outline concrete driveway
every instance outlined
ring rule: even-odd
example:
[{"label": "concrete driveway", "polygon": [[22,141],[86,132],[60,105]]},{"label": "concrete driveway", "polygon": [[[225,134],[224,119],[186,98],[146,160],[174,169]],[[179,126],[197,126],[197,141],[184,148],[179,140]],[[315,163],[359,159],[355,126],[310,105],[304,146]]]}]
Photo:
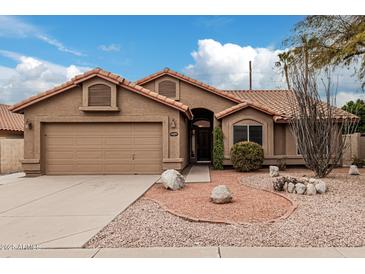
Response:
[{"label": "concrete driveway", "polygon": [[105,226],[115,217],[137,199],[151,186],[158,180],[159,175],[134,175],[80,176],[43,176],[35,178],[26,178],[20,175],[0,176],[0,246],[9,245],[13,246],[33,244],[43,248],[48,247],[67,248],[80,247]]}]

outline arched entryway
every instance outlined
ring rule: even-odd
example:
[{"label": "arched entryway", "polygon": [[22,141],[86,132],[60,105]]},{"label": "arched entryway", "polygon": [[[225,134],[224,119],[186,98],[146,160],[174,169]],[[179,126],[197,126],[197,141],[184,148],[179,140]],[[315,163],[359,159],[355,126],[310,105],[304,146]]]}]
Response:
[{"label": "arched entryway", "polygon": [[213,121],[214,113],[207,109],[201,108],[195,108],[197,109],[192,109],[193,119],[190,124],[190,160],[192,163],[197,162],[210,162],[212,158],[212,137]]}]

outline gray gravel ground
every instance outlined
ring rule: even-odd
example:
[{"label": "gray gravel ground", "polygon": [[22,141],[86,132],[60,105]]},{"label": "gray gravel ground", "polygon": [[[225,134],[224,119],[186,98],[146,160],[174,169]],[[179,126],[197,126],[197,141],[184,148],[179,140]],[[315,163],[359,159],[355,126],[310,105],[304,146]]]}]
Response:
[{"label": "gray gravel ground", "polygon": [[[298,207],[288,219],[269,224],[232,225],[191,222],[166,212],[156,203],[143,198],[138,201],[121,214],[87,243],[85,247],[154,247],[163,246],[167,247],[214,246],[239,246],[314,247],[346,247],[365,246],[365,176],[350,176],[343,174],[337,174],[325,179],[329,189],[326,194],[311,196],[304,196],[293,194],[285,194],[291,199],[298,203]],[[271,189],[272,178],[265,174],[261,174],[243,178],[241,183],[260,188]],[[301,175],[290,172],[292,176]]]}]

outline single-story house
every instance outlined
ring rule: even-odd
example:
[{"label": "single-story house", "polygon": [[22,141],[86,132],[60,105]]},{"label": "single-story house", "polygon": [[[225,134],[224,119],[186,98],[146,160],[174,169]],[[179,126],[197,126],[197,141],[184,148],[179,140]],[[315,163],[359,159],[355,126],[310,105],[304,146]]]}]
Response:
[{"label": "single-story house", "polygon": [[0,174],[16,172],[22,170],[22,166],[21,162],[23,159],[24,146],[23,148],[24,119],[22,114],[14,113],[9,110],[10,106],[4,104],[0,104]]},{"label": "single-story house", "polygon": [[[224,135],[224,144],[225,164],[230,165],[230,149],[234,143],[243,140],[250,140],[262,145],[265,156],[265,164],[275,163],[284,157],[287,164],[303,164],[303,159],[297,152],[296,142],[289,129],[287,117],[288,109],[287,96],[291,96],[291,92],[286,90],[221,90],[169,69],[162,70],[136,82],[131,82],[122,77],[97,68],[76,77],[60,86],[27,99],[13,106],[12,111],[25,114],[25,145],[23,167],[27,175],[56,174],[159,174],[162,170],[171,168],[182,170],[190,163],[201,162],[210,162],[212,158],[212,132],[214,127],[221,127]],[[336,109],[340,115],[348,114],[340,109]]]}]

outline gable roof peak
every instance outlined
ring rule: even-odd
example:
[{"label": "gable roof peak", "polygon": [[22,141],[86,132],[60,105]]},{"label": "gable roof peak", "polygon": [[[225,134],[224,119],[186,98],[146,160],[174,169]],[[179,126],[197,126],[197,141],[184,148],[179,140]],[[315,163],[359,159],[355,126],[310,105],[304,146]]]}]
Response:
[{"label": "gable roof peak", "polygon": [[64,83],[49,90],[30,97],[16,104],[9,108],[10,111],[17,112],[31,105],[55,95],[75,87],[82,82],[96,76],[111,82],[115,84],[123,87],[129,90],[142,95],[151,99],[179,110],[185,113],[190,120],[192,118],[192,114],[188,106],[176,101],[171,102],[167,97],[161,95],[156,92],[147,89],[135,83],[133,83],[118,75],[104,70],[100,68],[95,68],[82,74],[78,75],[74,77],[70,80]]},{"label": "gable roof peak", "polygon": [[209,85],[198,80],[196,80],[190,77],[179,72],[173,70],[169,68],[164,68],[166,69],[161,70],[141,79],[134,82],[138,85],[142,85],[158,78],[165,75],[168,75],[177,79],[183,81],[200,88],[207,91],[215,94],[219,96],[227,99],[236,103],[240,103],[244,102],[244,101],[237,97],[229,93],[222,90]]}]

